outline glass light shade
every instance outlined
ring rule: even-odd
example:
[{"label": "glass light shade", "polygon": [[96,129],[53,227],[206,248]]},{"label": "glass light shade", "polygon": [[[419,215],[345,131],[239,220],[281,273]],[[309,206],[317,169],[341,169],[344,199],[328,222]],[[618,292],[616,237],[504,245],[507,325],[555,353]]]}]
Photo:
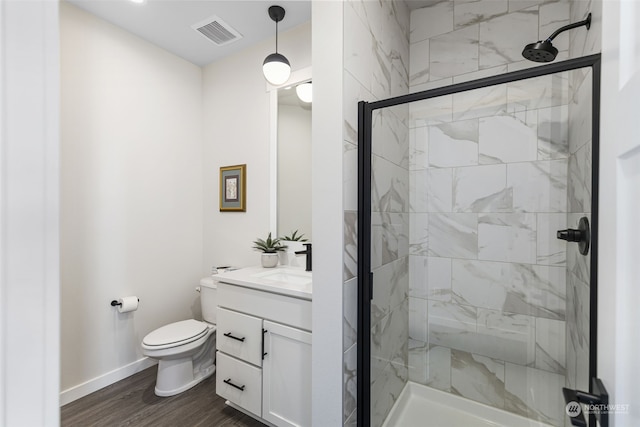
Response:
[{"label": "glass light shade", "polygon": [[299,99],[304,102],[307,103],[311,103],[312,101],[312,83],[310,82],[306,82],[296,86],[296,93]]},{"label": "glass light shade", "polygon": [[274,53],[267,56],[263,64],[263,73],[268,82],[274,85],[280,85],[284,83],[289,79],[291,72],[290,64],[286,57],[278,53]]}]

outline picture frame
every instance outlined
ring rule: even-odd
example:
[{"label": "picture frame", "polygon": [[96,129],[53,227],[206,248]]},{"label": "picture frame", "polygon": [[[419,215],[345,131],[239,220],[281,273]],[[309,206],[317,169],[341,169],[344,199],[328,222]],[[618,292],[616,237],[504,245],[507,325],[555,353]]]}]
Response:
[{"label": "picture frame", "polygon": [[246,212],[246,164],[239,165],[220,167],[220,195],[219,193],[220,206],[219,210],[222,212]]}]

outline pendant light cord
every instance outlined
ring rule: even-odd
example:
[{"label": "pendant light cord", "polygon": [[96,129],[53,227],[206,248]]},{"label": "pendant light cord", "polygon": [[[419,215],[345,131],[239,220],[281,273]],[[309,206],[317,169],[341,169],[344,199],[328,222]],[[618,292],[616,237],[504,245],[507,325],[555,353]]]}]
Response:
[{"label": "pendant light cord", "polygon": [[277,54],[278,52],[278,22],[276,19],[276,48],[275,50]]}]

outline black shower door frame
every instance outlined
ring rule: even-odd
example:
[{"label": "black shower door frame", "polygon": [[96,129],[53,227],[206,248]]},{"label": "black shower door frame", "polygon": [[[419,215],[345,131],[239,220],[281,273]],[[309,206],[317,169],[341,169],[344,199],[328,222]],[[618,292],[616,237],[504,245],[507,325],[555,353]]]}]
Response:
[{"label": "black shower door frame", "polygon": [[591,206],[592,218],[591,224],[590,327],[589,372],[590,393],[591,391],[591,379],[597,377],[597,267],[598,245],[598,194],[599,166],[601,54],[595,54],[564,61],[424,91],[373,102],[359,101],[358,106],[358,224],[357,229],[358,245],[358,313],[357,350],[357,426],[368,427],[370,424],[370,413],[371,397],[370,393],[371,321],[371,301],[373,297],[373,273],[371,269],[371,203],[372,115],[375,110],[472,90],[589,67],[592,71],[592,194]]}]

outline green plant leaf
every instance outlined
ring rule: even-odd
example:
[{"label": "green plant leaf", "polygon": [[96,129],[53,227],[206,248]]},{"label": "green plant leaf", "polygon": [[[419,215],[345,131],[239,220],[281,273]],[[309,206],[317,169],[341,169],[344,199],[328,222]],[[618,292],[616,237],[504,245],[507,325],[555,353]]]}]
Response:
[{"label": "green plant leaf", "polygon": [[304,234],[300,233],[302,234],[297,235],[298,231],[299,230],[296,230],[289,236],[286,235],[280,238],[281,240],[292,241],[298,241],[305,242],[309,240],[305,238],[303,238]]},{"label": "green plant leaf", "polygon": [[272,238],[271,232],[269,233],[266,240],[258,238],[253,242],[254,244],[253,248],[264,253],[274,253],[285,250],[287,246],[282,244],[280,238]]}]

